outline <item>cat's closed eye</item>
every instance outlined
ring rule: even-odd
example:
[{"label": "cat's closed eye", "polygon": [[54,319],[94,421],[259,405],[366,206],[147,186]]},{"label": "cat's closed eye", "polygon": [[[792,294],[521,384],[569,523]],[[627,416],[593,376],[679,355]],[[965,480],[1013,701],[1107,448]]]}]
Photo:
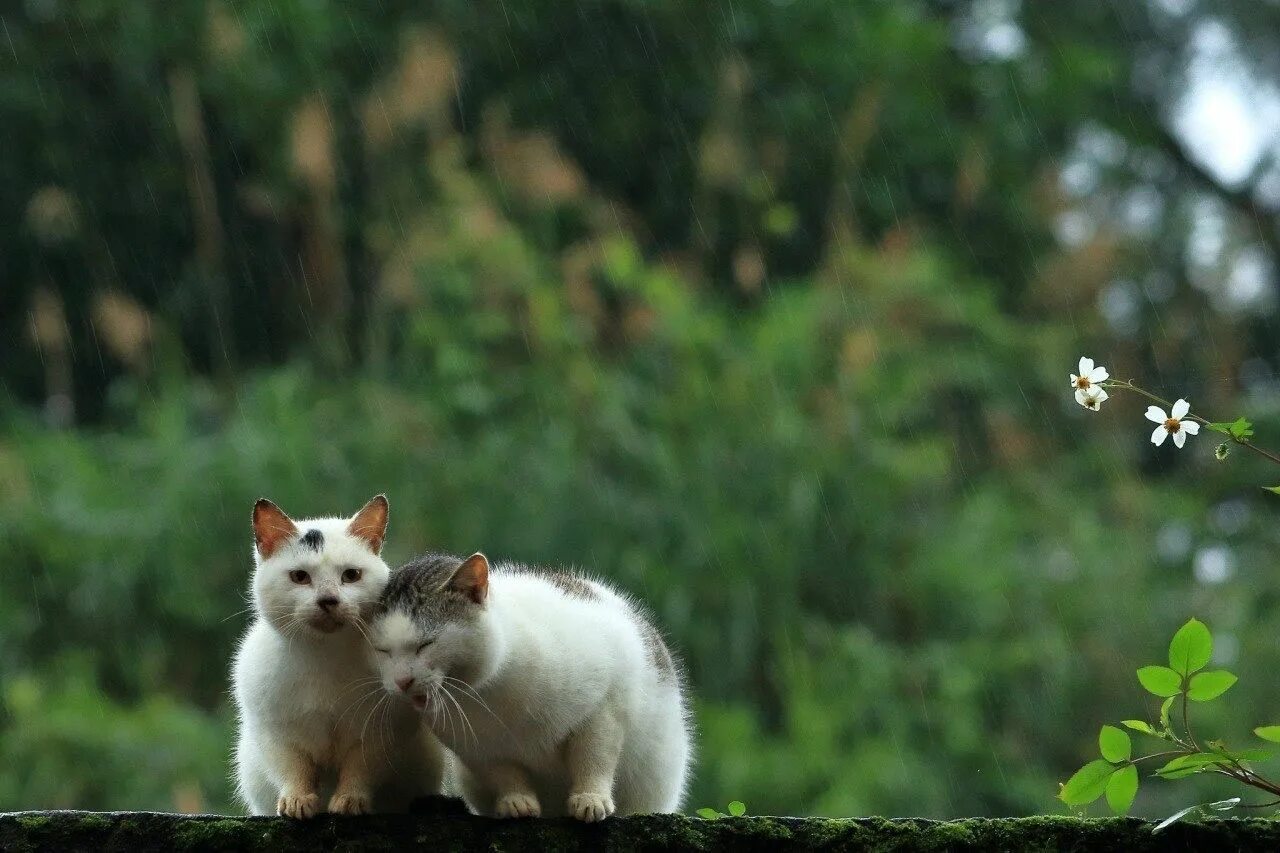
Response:
[{"label": "cat's closed eye", "polygon": [[298,585],[306,585],[310,583],[310,576],[308,572],[303,570],[293,570],[289,572],[289,579]]},{"label": "cat's closed eye", "polygon": [[346,568],[342,573],[341,578],[343,583],[354,583],[360,581],[362,576],[362,570],[357,568]]},{"label": "cat's closed eye", "polygon": [[426,640],[417,647],[416,654],[420,654],[429,646],[434,642],[434,638],[430,640]]},{"label": "cat's closed eye", "polygon": [[381,654],[386,655],[390,655],[390,650],[388,649],[379,648],[375,647],[375,651]]}]

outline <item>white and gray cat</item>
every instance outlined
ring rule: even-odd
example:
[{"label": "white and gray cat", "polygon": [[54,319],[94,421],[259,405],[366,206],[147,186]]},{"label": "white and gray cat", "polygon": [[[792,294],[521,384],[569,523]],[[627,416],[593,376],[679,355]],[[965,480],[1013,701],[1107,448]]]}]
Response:
[{"label": "white and gray cat", "polygon": [[568,814],[585,821],[599,821],[614,813],[673,812],[680,807],[691,760],[691,731],[681,672],[656,629],[635,604],[603,583],[573,573],[540,571],[512,564],[490,565],[482,553],[466,559],[431,553],[397,570],[389,580],[369,632],[384,688],[402,699],[402,708],[417,708],[433,732],[457,757],[458,786],[473,811],[501,818]]},{"label": "white and gray cat", "polygon": [[251,588],[255,618],[235,656],[231,678],[239,719],[239,738],[234,757],[237,789],[251,813],[306,818],[317,814],[326,800],[328,812],[349,814],[406,809],[413,798],[441,792],[442,749],[409,706],[384,700],[363,625],[373,611],[390,573],[380,554],[388,519],[388,502],[380,494],[351,518],[323,518],[294,521],[267,499],[258,500],[253,512],[256,568]]}]

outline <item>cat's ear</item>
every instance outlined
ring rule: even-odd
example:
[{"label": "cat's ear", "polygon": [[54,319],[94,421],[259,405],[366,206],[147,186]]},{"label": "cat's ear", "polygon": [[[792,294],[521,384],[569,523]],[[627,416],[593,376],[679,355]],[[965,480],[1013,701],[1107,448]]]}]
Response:
[{"label": "cat's ear", "polygon": [[389,513],[388,501],[384,495],[379,494],[367,502],[363,508],[352,517],[347,529],[349,534],[364,541],[376,555],[380,553],[385,536]]},{"label": "cat's ear", "polygon": [[293,521],[277,506],[272,501],[261,497],[255,504],[252,516],[255,544],[261,557],[265,559],[270,557],[284,544],[297,535],[297,528]]},{"label": "cat's ear", "polygon": [[477,552],[465,560],[460,567],[456,570],[449,583],[449,588],[467,595],[474,603],[483,604],[487,596],[488,588],[489,563],[484,554]]}]

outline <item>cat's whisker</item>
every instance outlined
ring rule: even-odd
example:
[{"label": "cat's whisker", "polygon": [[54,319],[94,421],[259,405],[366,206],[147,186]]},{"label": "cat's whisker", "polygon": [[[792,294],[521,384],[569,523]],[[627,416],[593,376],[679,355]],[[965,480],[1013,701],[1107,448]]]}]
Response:
[{"label": "cat's whisker", "polygon": [[375,675],[353,680],[349,682],[335,694],[335,700],[357,688],[366,687],[372,684],[376,684],[381,685],[381,679]]},{"label": "cat's whisker", "polygon": [[369,645],[372,646],[373,642],[368,632],[367,627],[357,615],[351,618],[352,624],[362,636]]},{"label": "cat's whisker", "polygon": [[219,621],[223,623],[239,616],[251,613],[256,609],[252,606],[250,606],[233,613]]},{"label": "cat's whisker", "polygon": [[443,715],[449,727],[451,741],[457,741],[457,733],[455,729],[452,713],[447,705],[440,701],[440,695],[441,691],[439,685],[432,685],[432,705],[437,717]]},{"label": "cat's whisker", "polygon": [[457,678],[446,675],[442,677],[443,682],[456,686],[459,689],[465,691],[465,694],[478,704],[486,711],[495,717],[495,719],[499,719],[487,703],[480,695],[476,689],[469,684]]},{"label": "cat's whisker", "polygon": [[494,719],[508,735],[514,738],[514,734],[498,714],[496,714],[488,704],[471,685],[459,679],[444,675],[442,682],[446,687],[451,685],[458,689],[464,690],[463,696],[476,703]]},{"label": "cat's whisker", "polygon": [[384,694],[372,708],[367,715],[361,730],[360,739],[363,753],[366,742],[365,737],[369,723],[372,718],[374,713],[388,700],[388,694]]},{"label": "cat's whisker", "polygon": [[344,719],[353,712],[357,712],[368,701],[383,691],[381,685],[378,686],[365,692],[346,706],[335,722],[335,727],[341,724]]},{"label": "cat's whisker", "polygon": [[451,701],[457,710],[462,721],[469,731],[473,740],[479,745],[479,739],[464,710],[449,690],[443,681],[440,684],[442,694]]}]

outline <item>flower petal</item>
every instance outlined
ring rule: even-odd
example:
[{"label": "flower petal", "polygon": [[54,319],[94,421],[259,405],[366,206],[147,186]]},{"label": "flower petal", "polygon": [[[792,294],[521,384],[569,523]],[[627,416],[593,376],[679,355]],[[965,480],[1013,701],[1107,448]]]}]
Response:
[{"label": "flower petal", "polygon": [[1172,434],[1174,444],[1179,448],[1183,447],[1185,444],[1187,433],[1181,429]]},{"label": "flower petal", "polygon": [[1075,387],[1079,378],[1079,375],[1072,373],[1074,374],[1070,374],[1072,387]]},{"label": "flower petal", "polygon": [[1084,389],[1077,389],[1074,393],[1075,400],[1080,406],[1088,406],[1089,395]]},{"label": "flower petal", "polygon": [[1094,367],[1094,362],[1092,359],[1085,357],[1081,357],[1078,365],[1081,376],[1088,376]]},{"label": "flower petal", "polygon": [[1153,422],[1163,424],[1167,417],[1163,409],[1155,406],[1149,406],[1145,414],[1146,419]]},{"label": "flower petal", "polygon": [[1161,426],[1156,427],[1151,436],[1151,440],[1154,445],[1159,446],[1165,441],[1169,434],[1162,424]]},{"label": "flower petal", "polygon": [[1109,378],[1109,374],[1105,367],[1097,366],[1088,375],[1090,382],[1095,383],[1103,382]]},{"label": "flower petal", "polygon": [[1175,419],[1181,419],[1185,417],[1189,411],[1190,407],[1188,402],[1184,399],[1179,398],[1173,405],[1171,411],[1171,417]]},{"label": "flower petal", "polygon": [[1186,420],[1180,422],[1182,430],[1191,435],[1196,435],[1199,431],[1201,426],[1198,422]]},{"label": "flower petal", "polygon": [[1096,399],[1099,404],[1103,402],[1109,398],[1109,395],[1105,389],[1099,387],[1096,390],[1095,395]]}]

